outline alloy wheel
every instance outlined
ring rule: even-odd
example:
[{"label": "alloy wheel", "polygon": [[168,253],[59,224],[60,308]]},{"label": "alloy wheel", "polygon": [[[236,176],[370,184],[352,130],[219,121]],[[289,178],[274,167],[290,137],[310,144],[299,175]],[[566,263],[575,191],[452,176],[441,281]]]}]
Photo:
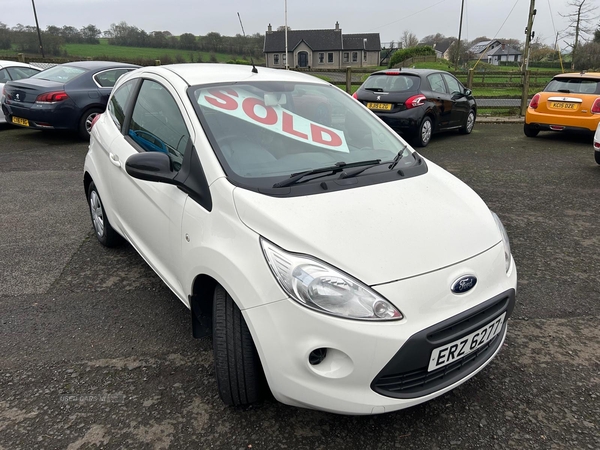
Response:
[{"label": "alloy wheel", "polygon": [[99,197],[96,191],[92,191],[90,195],[90,209],[92,217],[93,224],[96,232],[99,237],[102,237],[104,234],[104,216],[101,202]]}]

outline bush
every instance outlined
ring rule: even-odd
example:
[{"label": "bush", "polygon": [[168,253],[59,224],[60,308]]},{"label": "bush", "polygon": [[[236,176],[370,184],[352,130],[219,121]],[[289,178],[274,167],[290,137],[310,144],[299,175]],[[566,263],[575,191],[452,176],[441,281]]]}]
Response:
[{"label": "bush", "polygon": [[428,46],[418,46],[399,50],[394,53],[390,59],[389,67],[392,67],[410,58],[417,56],[425,56],[436,55],[435,51],[432,47]]},{"label": "bush", "polygon": [[216,54],[213,52],[211,52],[209,57],[209,61],[212,63],[217,63],[218,61],[216,57]]}]

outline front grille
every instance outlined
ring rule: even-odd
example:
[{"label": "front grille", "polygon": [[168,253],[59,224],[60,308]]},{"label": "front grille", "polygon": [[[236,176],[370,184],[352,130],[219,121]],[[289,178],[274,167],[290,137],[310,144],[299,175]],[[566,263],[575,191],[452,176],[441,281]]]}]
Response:
[{"label": "front grille", "polygon": [[[515,291],[512,289],[473,308],[447,320],[437,324],[411,336],[371,383],[371,388],[379,394],[396,398],[414,398],[430,394],[446,387],[460,380],[484,364],[497,350],[506,331],[506,323],[512,312],[515,302]],[[502,331],[493,339],[482,347],[458,360],[428,373],[429,360],[433,350],[462,338],[493,321],[505,311],[506,316]]]},{"label": "front grille", "polygon": [[437,390],[441,389],[440,385],[449,379],[453,380],[447,385],[455,383],[457,374],[461,378],[477,368],[487,360],[495,351],[499,345],[506,328],[505,324],[502,331],[493,339],[481,348],[446,366],[430,372],[427,371],[427,367],[416,371],[379,377],[373,387],[375,391],[384,395],[397,394],[403,394],[413,396],[422,396],[424,391],[430,390],[433,386]]}]

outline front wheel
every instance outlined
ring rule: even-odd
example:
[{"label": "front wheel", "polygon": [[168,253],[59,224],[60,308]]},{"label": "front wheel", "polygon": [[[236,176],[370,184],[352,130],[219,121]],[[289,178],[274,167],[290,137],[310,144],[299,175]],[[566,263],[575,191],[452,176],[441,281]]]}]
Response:
[{"label": "front wheel", "polygon": [[261,399],[262,370],[258,354],[247,325],[238,306],[224,288],[218,285],[215,289],[213,299],[213,346],[215,369],[219,395],[225,404],[233,406],[249,405]]},{"label": "front wheel", "polygon": [[476,115],[474,110],[470,110],[465,122],[465,124],[459,129],[459,133],[464,134],[470,134],[472,131],[475,124]]},{"label": "front wheel", "polygon": [[539,133],[539,129],[525,123],[524,126],[524,134],[528,137],[536,137]]},{"label": "front wheel", "polygon": [[429,116],[425,116],[422,121],[420,125],[419,129],[414,141],[415,146],[420,147],[426,147],[430,141],[433,131],[433,124]]},{"label": "front wheel", "polygon": [[91,218],[97,239],[103,245],[107,247],[113,247],[117,245],[121,242],[121,237],[112,227],[106,216],[105,211],[100,196],[94,183],[92,182],[89,186],[87,195]]},{"label": "front wheel", "polygon": [[89,140],[93,121],[96,117],[104,111],[98,108],[91,108],[84,112],[80,120],[78,131],[80,138],[84,140]]}]

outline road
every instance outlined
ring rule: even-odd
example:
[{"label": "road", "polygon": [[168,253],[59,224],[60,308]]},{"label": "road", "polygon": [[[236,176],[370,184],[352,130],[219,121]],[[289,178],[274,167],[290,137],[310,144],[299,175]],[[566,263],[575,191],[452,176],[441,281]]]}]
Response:
[{"label": "road", "polygon": [[270,399],[248,409],[226,408],[217,397],[210,339],[192,340],[187,310],[128,245],[111,251],[95,243],[82,186],[82,167],[87,145],[68,135],[0,127],[0,450],[61,449],[373,449],[489,449],[600,449],[600,240],[599,225],[600,167],[594,163],[590,136],[543,134],[533,140],[523,137],[521,124],[478,124],[471,136],[437,135],[421,153],[471,185],[503,220],[508,231],[519,274],[517,304],[503,350],[487,368],[464,385],[431,402],[404,411],[371,417],[347,417],[289,407]]}]

